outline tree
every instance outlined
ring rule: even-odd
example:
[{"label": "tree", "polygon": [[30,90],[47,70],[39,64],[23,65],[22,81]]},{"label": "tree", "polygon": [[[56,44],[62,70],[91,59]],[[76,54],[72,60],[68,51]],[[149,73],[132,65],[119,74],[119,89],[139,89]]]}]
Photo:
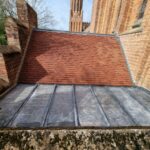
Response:
[{"label": "tree", "polygon": [[44,5],[44,1],[40,0],[26,0],[32,7],[37,13],[38,15],[38,22],[39,28],[48,28],[53,27],[56,23],[56,22],[52,14],[52,13],[49,8]]},{"label": "tree", "polygon": [[[38,17],[38,24],[39,28],[50,28],[54,26],[56,22],[53,16],[51,10],[50,12],[49,8],[44,5],[44,1],[40,0],[26,0],[30,5],[37,13]],[[16,0],[0,0],[0,2],[4,10],[4,14],[8,16],[11,16],[16,18],[17,17],[16,8]]]},{"label": "tree", "polygon": [[3,1],[5,0],[0,0],[0,9],[2,10],[5,17],[8,16],[16,17],[16,13],[15,0],[7,0]]}]

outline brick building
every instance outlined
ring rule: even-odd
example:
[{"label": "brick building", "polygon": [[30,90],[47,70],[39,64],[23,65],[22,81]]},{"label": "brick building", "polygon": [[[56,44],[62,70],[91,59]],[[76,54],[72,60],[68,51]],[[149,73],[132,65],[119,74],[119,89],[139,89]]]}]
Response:
[{"label": "brick building", "polygon": [[17,0],[16,3],[18,16],[18,20],[11,17],[6,18],[5,28],[7,39],[7,41],[8,45],[0,45],[0,91],[3,91],[3,89],[7,89],[7,88],[12,86],[16,84],[18,79],[19,73],[23,62],[23,58],[25,54],[26,48],[28,44],[30,37],[31,32],[33,27],[37,27],[37,15],[35,11],[23,0]]},{"label": "brick building", "polygon": [[[43,49],[43,51],[45,46],[50,57],[50,49],[57,49],[57,47],[61,47],[61,51],[69,48],[73,51],[69,54],[64,52],[64,59],[72,60],[74,59],[78,65],[74,65],[75,62],[67,68],[65,70],[65,64],[68,65],[67,62],[57,62],[64,64],[62,71],[66,70],[68,72],[64,76],[56,78],[59,71],[56,66],[48,65],[44,72],[49,75],[51,75],[39,80],[33,77],[36,82],[52,83],[56,82],[65,84],[70,82],[74,84],[91,84],[122,85],[132,85],[127,76],[128,72],[132,77],[132,81],[134,84],[150,89],[149,50],[149,12],[150,2],[146,0],[123,1],[119,0],[105,1],[93,0],[93,9],[92,20],[90,26],[86,23],[82,22],[83,14],[82,10],[83,0],[74,1],[76,0],[71,0],[70,30],[73,32],[80,32],[84,30],[93,33],[107,34],[108,38],[101,38],[97,39],[96,35],[91,36],[90,33],[87,37],[83,35],[67,35],[70,33],[62,33],[62,34],[41,32],[35,29],[31,34],[32,27],[37,27],[37,16],[35,11],[23,0],[18,0],[17,2],[18,20],[10,18],[7,18],[6,23],[6,29],[8,44],[8,46],[1,46],[0,49],[1,53],[0,60],[1,75],[0,73],[1,83],[4,87],[15,84],[19,80],[22,82],[27,81],[32,82],[23,75],[30,76],[35,73],[29,70],[32,68],[34,72],[34,67],[29,68],[26,63],[35,55],[34,48],[37,43],[37,49]],[[105,79],[102,73],[106,72],[106,70],[110,70],[110,74],[114,72],[120,72],[117,70],[112,70],[113,66],[109,65],[102,71],[95,67],[99,59],[104,61],[100,63],[106,64],[110,61],[111,62],[109,57],[113,55],[118,62],[122,62],[120,58],[116,58],[120,52],[123,47],[123,55],[128,71],[125,76],[128,81],[127,83],[123,82],[118,77],[118,82],[111,82],[110,75]],[[99,52],[105,54],[104,49],[105,47],[114,53],[108,53],[108,60],[99,58]],[[81,59],[77,54],[82,52],[87,60],[83,62],[78,61]],[[87,54],[91,51],[91,54],[96,61],[91,61]],[[54,40],[58,41],[52,46],[48,46],[50,40],[53,44]],[[56,51],[56,58],[62,52]],[[39,56],[40,63],[46,65]],[[88,52],[84,51],[87,47],[91,47]],[[41,48],[38,42],[41,43],[44,38],[44,40]],[[84,77],[85,72],[88,72],[89,76]],[[119,74],[123,77],[123,73],[124,68]],[[27,48],[29,43],[30,54]],[[78,49],[78,53],[72,53]],[[117,40],[111,41],[112,37]],[[83,38],[85,42],[79,41]],[[45,37],[49,37],[48,42]],[[108,42],[112,47],[109,48]],[[95,43],[94,47],[92,46],[93,42]],[[82,66],[82,68],[78,68],[77,66]],[[38,38],[34,36],[38,34]],[[119,38],[121,42],[117,42]],[[121,64],[121,66],[125,66],[125,64]],[[27,66],[24,69],[23,65]],[[62,40],[58,37],[62,37]],[[24,56],[28,54],[28,57]]]},{"label": "brick building", "polygon": [[[124,51],[126,55],[126,59],[128,60],[128,64],[130,68],[133,80],[136,85],[142,86],[149,89],[150,87],[150,72],[149,65],[150,67],[149,58],[150,57],[149,50],[149,36],[150,32],[149,28],[149,24],[150,12],[149,14],[150,2],[147,0],[108,0],[109,1],[103,0],[94,0],[93,2],[93,6],[91,23],[88,29],[83,29],[87,32],[102,34],[116,34],[120,37]],[[75,29],[74,32],[76,32]]]},{"label": "brick building", "polygon": [[0,45],[0,91],[4,88],[0,97],[0,149],[74,149],[149,149],[150,145],[150,82],[150,41],[149,37],[150,33],[150,1],[146,0],[93,0],[93,12],[91,24],[82,22],[82,0],[72,0],[71,7],[70,28],[71,32],[54,31],[45,29],[38,29],[37,24],[37,13],[23,0],[17,0],[17,5],[18,19],[7,17],[5,27],[8,45]]},{"label": "brick building", "polygon": [[150,64],[150,54],[149,45],[150,39],[149,41],[150,30],[149,26],[150,14],[149,7],[150,9],[150,1],[146,0],[107,0],[109,1],[103,0],[94,0],[93,3],[93,9],[91,22],[90,29],[89,29],[91,33],[110,34],[116,34],[120,37],[122,44],[123,48],[125,52],[134,82],[137,85],[142,86],[149,89],[150,87],[150,68],[149,70]]}]

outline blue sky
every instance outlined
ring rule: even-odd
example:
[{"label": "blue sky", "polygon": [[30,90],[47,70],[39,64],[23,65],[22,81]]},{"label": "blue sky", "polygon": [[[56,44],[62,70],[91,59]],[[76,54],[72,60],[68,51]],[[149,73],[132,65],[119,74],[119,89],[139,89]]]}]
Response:
[{"label": "blue sky", "polygon": [[[49,7],[56,21],[56,24],[53,29],[60,30],[65,30],[65,31],[69,30],[69,26],[70,10],[70,0],[45,0],[45,6],[46,4],[48,8]],[[90,22],[91,18],[92,6],[92,0],[83,0],[83,11],[84,15],[83,16],[83,20],[87,22]]]}]

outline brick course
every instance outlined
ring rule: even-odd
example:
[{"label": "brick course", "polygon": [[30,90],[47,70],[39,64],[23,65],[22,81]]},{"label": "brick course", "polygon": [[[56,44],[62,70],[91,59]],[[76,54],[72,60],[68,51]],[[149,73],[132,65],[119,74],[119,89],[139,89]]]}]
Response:
[{"label": "brick course", "polygon": [[104,85],[127,86],[131,86],[132,84],[131,80],[126,64],[125,60],[120,47],[115,37],[107,36],[84,35],[63,33],[50,32],[34,31],[29,46],[28,50],[23,67],[21,73],[20,78],[20,82],[25,83],[48,83],[71,84],[91,84]]}]

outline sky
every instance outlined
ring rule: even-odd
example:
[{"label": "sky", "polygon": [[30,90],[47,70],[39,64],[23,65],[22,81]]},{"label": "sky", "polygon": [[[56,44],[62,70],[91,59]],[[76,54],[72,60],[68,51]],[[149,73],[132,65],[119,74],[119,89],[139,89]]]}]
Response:
[{"label": "sky", "polygon": [[[53,28],[53,29],[58,30],[62,30],[67,31],[69,30],[69,26],[70,10],[70,0],[45,0],[45,5],[49,8],[52,13],[52,16],[53,14],[55,21],[56,19],[56,23]],[[90,22],[91,18],[92,8],[92,0],[83,0],[83,21],[88,22]]]}]

